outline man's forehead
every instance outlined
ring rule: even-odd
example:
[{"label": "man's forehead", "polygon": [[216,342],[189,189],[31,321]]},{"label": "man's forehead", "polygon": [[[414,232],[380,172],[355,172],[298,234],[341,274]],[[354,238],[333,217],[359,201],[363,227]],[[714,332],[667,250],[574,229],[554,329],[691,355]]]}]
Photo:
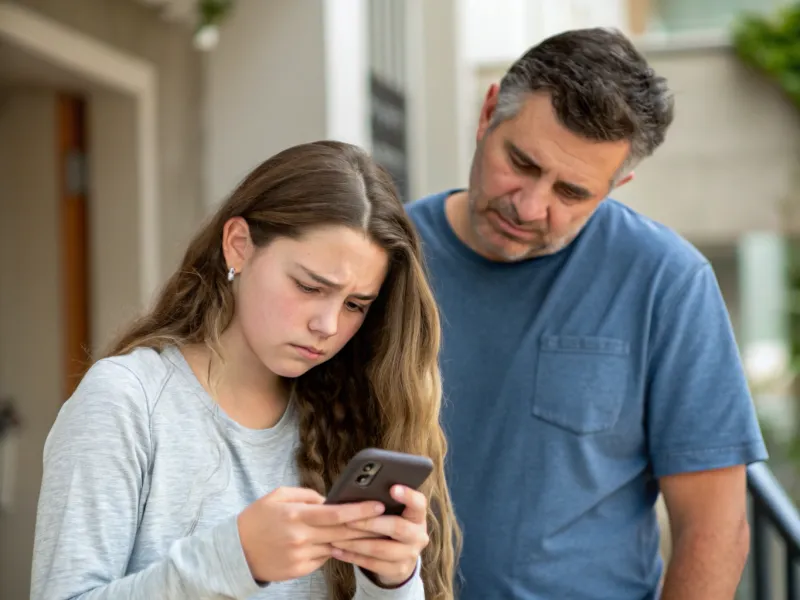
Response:
[{"label": "man's forehead", "polygon": [[506,152],[522,154],[544,170],[557,170],[572,183],[580,185],[592,183],[596,185],[598,181],[605,183],[611,182],[628,157],[630,146],[629,142],[625,140],[611,142],[590,140],[569,130],[559,122],[554,120],[549,123],[544,119],[525,118],[526,114],[520,113],[515,119],[511,119],[496,131]]}]

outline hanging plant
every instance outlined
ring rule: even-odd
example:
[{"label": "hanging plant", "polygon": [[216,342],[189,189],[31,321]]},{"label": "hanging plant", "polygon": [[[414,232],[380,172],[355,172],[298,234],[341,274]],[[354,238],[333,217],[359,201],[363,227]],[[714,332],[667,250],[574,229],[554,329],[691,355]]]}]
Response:
[{"label": "hanging plant", "polygon": [[233,7],[234,0],[198,0],[198,22],[194,37],[194,43],[196,48],[203,51],[208,51],[213,49],[217,46],[219,39],[219,27],[222,22],[230,13]]},{"label": "hanging plant", "polygon": [[736,23],[733,30],[733,44],[736,52],[743,61],[760,71],[776,82],[794,104],[800,109],[800,3],[796,2],[778,11],[772,17],[755,14],[744,14]]}]

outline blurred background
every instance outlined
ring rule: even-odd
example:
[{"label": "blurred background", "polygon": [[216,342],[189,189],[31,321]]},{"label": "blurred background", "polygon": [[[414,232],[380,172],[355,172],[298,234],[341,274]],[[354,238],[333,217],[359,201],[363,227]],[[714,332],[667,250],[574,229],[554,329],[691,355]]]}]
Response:
[{"label": "blurred background", "polygon": [[[770,465],[791,499],[800,497],[800,436],[798,432],[796,372],[800,355],[800,272],[796,239],[800,221],[800,6],[775,0],[0,0],[0,479],[0,600],[28,598],[33,530],[44,440],[62,402],[68,397],[91,356],[101,351],[122,323],[147,303],[175,266],[192,233],[254,165],[289,145],[326,137],[366,146],[394,175],[405,200],[466,183],[478,111],[486,90],[525,48],[564,29],[601,25],[627,32],[676,92],[677,118],[662,149],[636,171],[637,178],[614,197],[676,229],[708,256],[714,267],[731,316],[772,454]],[[766,598],[787,598],[794,594],[783,556],[793,557],[791,543],[773,535],[766,544],[776,548],[768,568],[773,587]],[[749,598],[762,583],[747,574],[740,597]]]}]

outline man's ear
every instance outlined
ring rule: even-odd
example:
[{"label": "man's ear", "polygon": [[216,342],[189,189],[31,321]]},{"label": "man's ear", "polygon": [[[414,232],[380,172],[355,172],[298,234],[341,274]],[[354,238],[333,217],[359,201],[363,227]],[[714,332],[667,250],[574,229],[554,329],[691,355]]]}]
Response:
[{"label": "man's ear", "polygon": [[490,85],[483,103],[480,113],[478,126],[476,136],[476,142],[480,142],[490,127],[497,104],[499,89],[499,85],[495,83]]},{"label": "man's ear", "polygon": [[633,180],[635,175],[633,171],[632,171],[626,175],[620,179],[620,180],[615,183],[614,188],[615,189]]}]

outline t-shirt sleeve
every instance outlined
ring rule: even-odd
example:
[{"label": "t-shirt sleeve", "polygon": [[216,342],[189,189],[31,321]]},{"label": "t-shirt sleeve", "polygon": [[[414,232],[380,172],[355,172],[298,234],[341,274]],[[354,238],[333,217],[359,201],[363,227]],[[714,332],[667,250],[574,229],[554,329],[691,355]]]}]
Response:
[{"label": "t-shirt sleeve", "polygon": [[655,313],[647,383],[647,406],[646,421],[650,458],[655,477],[679,473],[714,469],[766,460],[767,455],[727,310],[711,266],[707,262],[700,267],[670,296],[664,298],[663,309]]},{"label": "t-shirt sleeve", "polygon": [[43,478],[37,512],[31,594],[32,600],[92,600],[168,598],[172,600],[218,597],[241,599],[251,597],[259,588],[250,574],[241,547],[235,515],[208,531],[175,541],[165,558],[134,574],[128,574],[128,562],[135,541],[140,514],[143,509],[143,487],[151,459],[148,404],[145,393],[137,377],[125,368],[102,360],[91,369],[72,398],[64,404],[45,443]]}]

